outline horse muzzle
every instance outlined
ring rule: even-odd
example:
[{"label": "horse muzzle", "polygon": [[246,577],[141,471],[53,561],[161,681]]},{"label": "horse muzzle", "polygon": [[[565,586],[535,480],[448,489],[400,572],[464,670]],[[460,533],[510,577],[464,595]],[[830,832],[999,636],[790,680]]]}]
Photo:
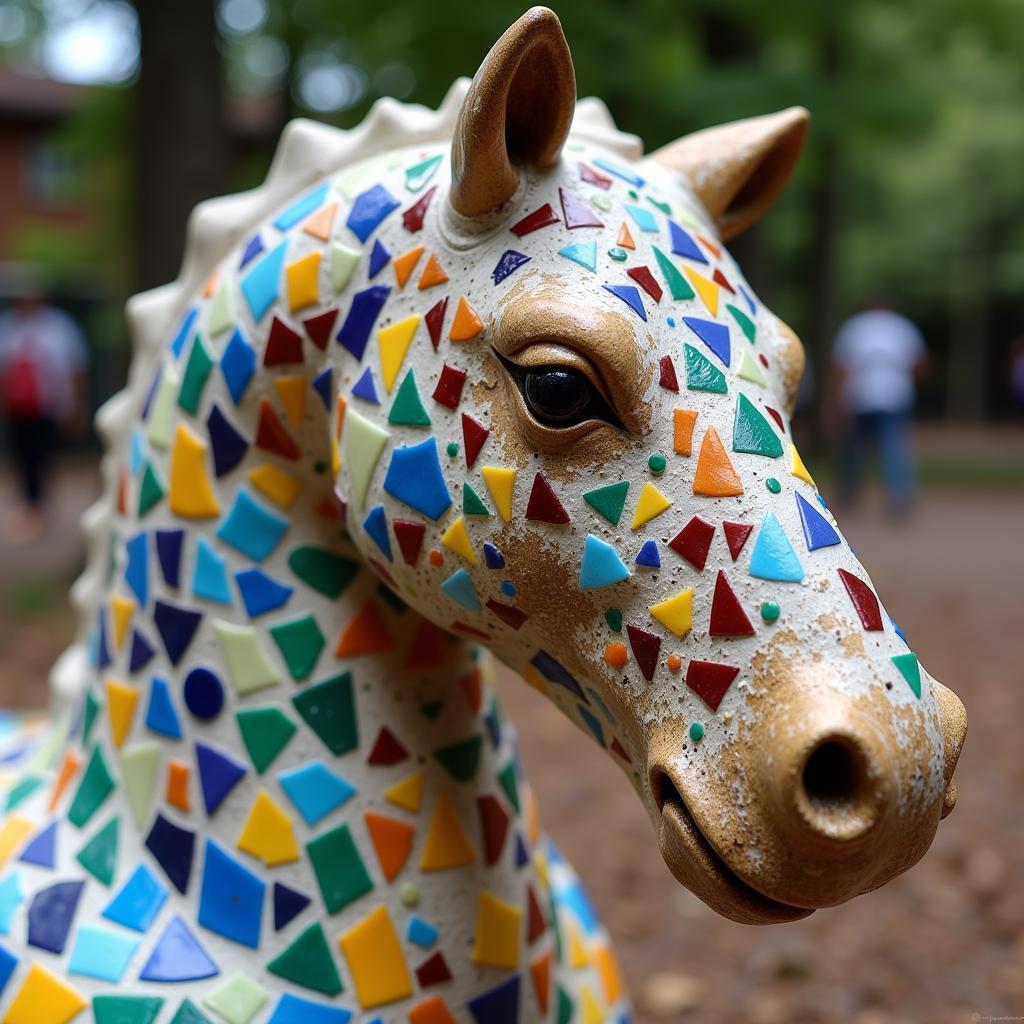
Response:
[{"label": "horse muzzle", "polygon": [[811,703],[796,695],[778,716],[757,716],[733,739],[701,759],[687,753],[682,728],[673,722],[657,727],[651,741],[649,777],[662,856],[675,877],[720,914],[743,923],[773,923],[798,919],[818,908],[835,905],[881,885],[910,867],[928,850],[940,819],[949,813],[957,799],[953,774],[966,732],[966,713],[958,697],[942,685],[930,680],[941,720],[941,752],[936,747],[935,729],[924,728],[924,719],[882,722],[864,704],[840,698]]}]

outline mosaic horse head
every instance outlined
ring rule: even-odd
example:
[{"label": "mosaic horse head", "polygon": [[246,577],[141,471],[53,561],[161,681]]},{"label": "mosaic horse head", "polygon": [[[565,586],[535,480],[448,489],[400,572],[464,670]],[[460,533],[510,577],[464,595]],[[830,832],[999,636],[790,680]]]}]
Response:
[{"label": "mosaic horse head", "polygon": [[0,832],[0,975],[7,1024],[61,1024],[83,1013],[97,1021],[343,1024],[349,1021],[623,1021],[627,1000],[606,935],[569,867],[542,833],[534,800],[491,686],[493,653],[551,699],[626,771],[650,815],[670,872],[720,913],[744,922],[787,921],[877,887],[921,858],[956,795],[951,777],[966,726],[961,704],[919,666],[836,526],[792,443],[787,417],[803,363],[798,339],[756,299],[722,244],[760,216],[781,188],[799,152],[807,118],[800,109],[701,132],[646,157],[594,99],[576,103],[572,62],[555,15],[538,7],[499,40],[471,84],[457,83],[437,113],[384,100],[350,133],[304,122],[291,126],[264,187],[197,210],[180,281],[130,304],[136,351],[128,388],[104,409],[106,496],[88,517],[92,562],[77,590],[83,637],[58,664],[50,729],[8,751],[12,777]]}]

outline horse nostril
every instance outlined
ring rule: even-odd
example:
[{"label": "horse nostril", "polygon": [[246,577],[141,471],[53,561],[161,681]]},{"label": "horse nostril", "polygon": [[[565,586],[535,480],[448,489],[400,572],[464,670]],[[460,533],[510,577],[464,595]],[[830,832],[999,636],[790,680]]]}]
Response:
[{"label": "horse nostril", "polygon": [[854,801],[863,782],[864,768],[860,754],[838,739],[828,739],[818,745],[809,755],[804,765],[802,779],[804,792],[811,803],[827,812],[844,808]]},{"label": "horse nostril", "polygon": [[865,835],[878,822],[884,808],[883,793],[871,776],[869,757],[863,747],[850,737],[832,734],[818,741],[806,754],[793,795],[794,803],[805,825],[822,837],[834,840],[849,841]]},{"label": "horse nostril", "polygon": [[663,810],[666,803],[674,803],[681,806],[686,806],[675,784],[666,772],[660,769],[656,769],[651,772],[650,787],[654,800],[659,812]]}]

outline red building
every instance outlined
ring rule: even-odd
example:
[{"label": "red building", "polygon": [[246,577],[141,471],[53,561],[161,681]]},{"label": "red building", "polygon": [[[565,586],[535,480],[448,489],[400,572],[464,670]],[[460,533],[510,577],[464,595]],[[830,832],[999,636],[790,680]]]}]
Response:
[{"label": "red building", "polygon": [[81,106],[86,92],[81,87],[40,77],[32,77],[7,70],[0,70],[0,259],[11,259],[13,245],[20,229],[30,222],[75,230],[85,226],[92,217],[80,179],[80,172],[58,131]]},{"label": "red building", "polygon": [[[103,193],[127,192],[130,186],[130,148],[112,153],[112,161],[103,161],[95,140],[85,151],[71,143],[69,126],[97,94],[97,87],[80,86],[0,68],[0,310],[27,285],[44,288],[49,300],[78,319],[93,351],[90,390],[96,403],[122,384],[127,354],[125,330],[118,308],[132,287],[122,247],[103,232],[108,220],[126,216]],[[280,123],[279,98],[236,98],[229,102],[228,124],[238,168],[250,163],[263,166]],[[123,125],[107,129],[124,146]],[[125,230],[125,224],[113,224],[114,230]]]}]

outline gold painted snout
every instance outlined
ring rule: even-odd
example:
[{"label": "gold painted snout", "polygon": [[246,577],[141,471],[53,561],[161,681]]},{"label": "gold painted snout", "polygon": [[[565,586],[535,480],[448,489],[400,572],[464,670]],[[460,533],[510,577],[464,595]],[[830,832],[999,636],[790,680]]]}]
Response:
[{"label": "gold painted snout", "polygon": [[714,771],[707,771],[677,723],[662,723],[651,738],[649,776],[662,855],[675,877],[721,914],[745,923],[770,923],[796,919],[818,908],[836,905],[879,886],[912,866],[928,850],[939,822],[951,809],[957,795],[952,777],[966,731],[966,715],[961,701],[950,691],[930,679],[941,719],[941,751],[936,733],[936,708],[907,711],[898,722],[877,714],[871,703],[838,695],[825,703],[792,678],[785,700],[777,690],[773,713],[755,716],[714,753]]}]

